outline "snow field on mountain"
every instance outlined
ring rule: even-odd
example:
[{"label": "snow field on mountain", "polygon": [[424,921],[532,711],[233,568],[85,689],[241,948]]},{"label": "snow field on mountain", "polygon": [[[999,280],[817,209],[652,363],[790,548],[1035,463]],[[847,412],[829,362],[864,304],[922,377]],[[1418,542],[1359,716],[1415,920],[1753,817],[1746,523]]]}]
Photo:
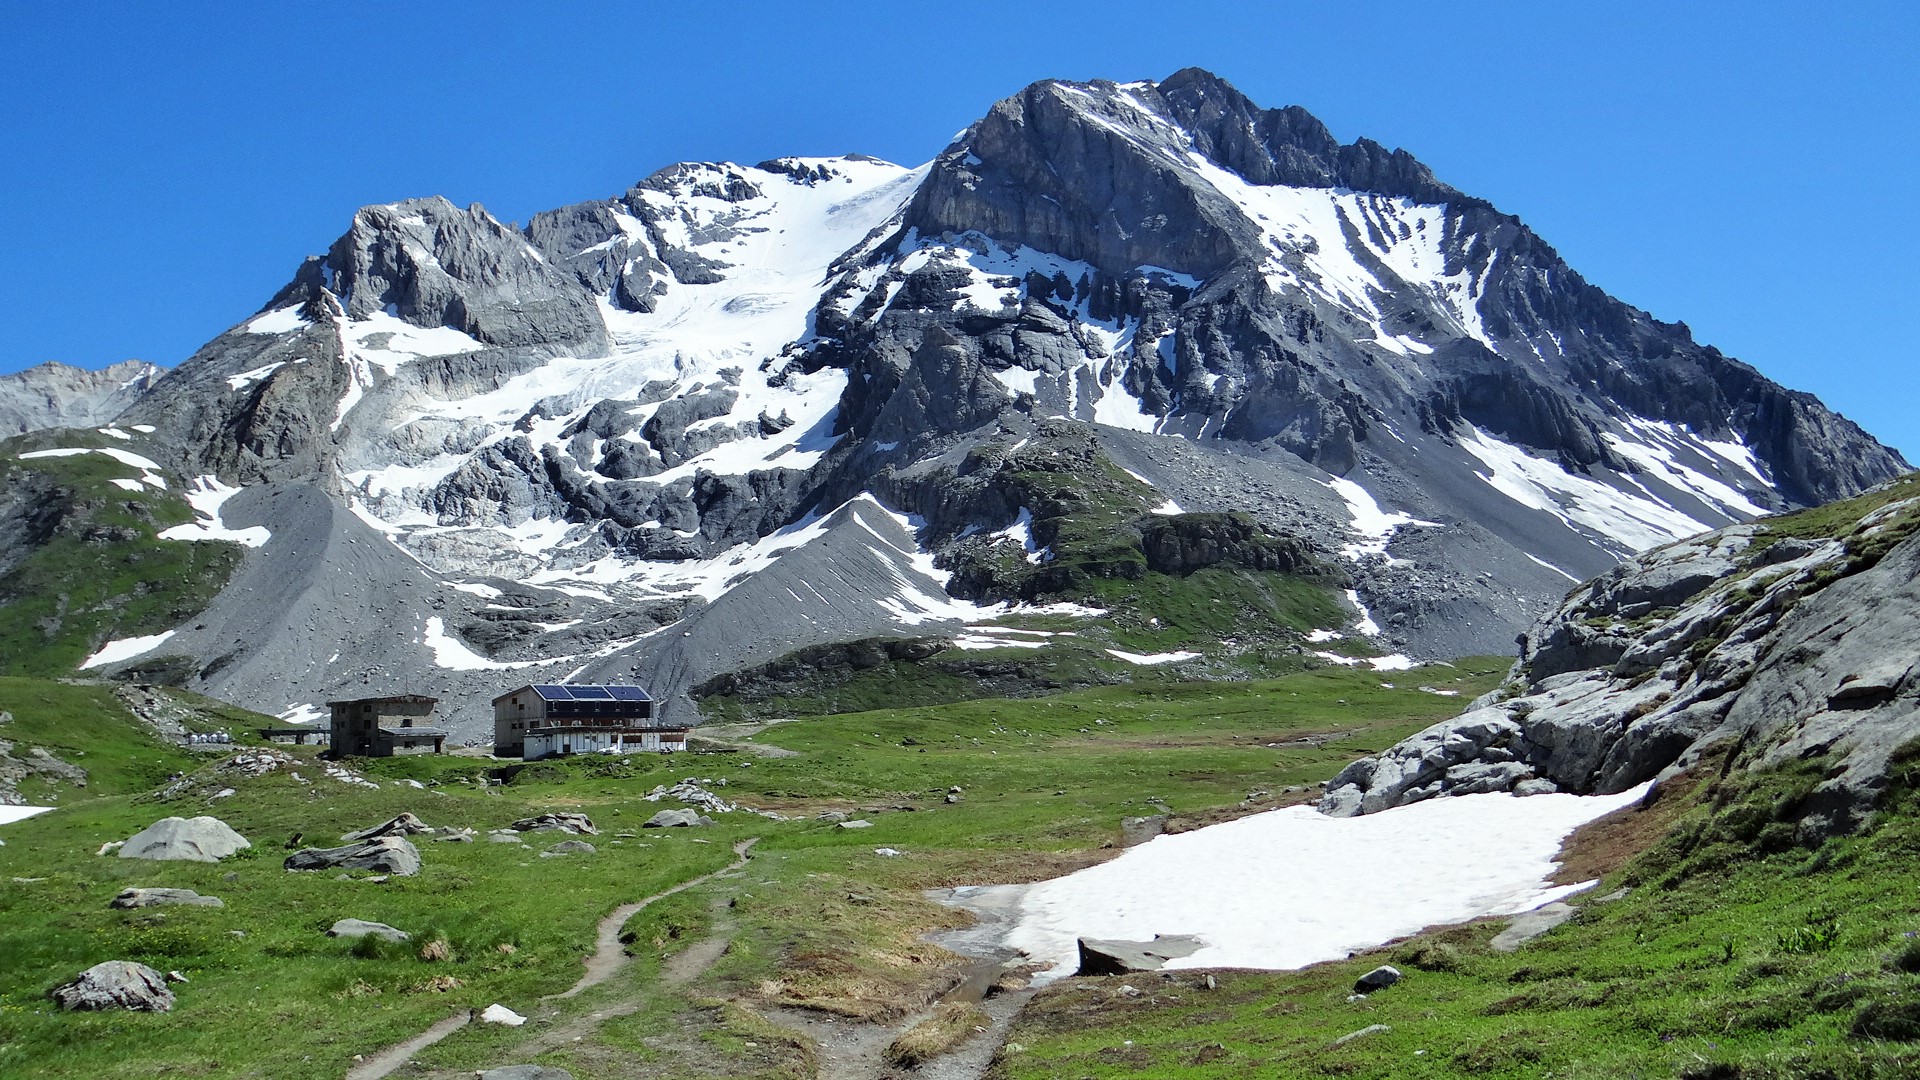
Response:
[{"label": "snow field on mountain", "polygon": [[262,547],[272,536],[265,526],[253,526],[237,529],[227,527],[222,519],[221,508],[226,501],[240,492],[240,488],[224,485],[213,475],[202,475],[191,481],[183,495],[198,517],[194,522],[171,527],[156,534],[162,539],[185,541],[228,541],[254,548]]},{"label": "snow field on mountain", "polygon": [[1040,978],[1048,982],[1075,970],[1078,937],[1144,941],[1159,935],[1198,935],[1205,948],[1166,967],[1288,969],[1337,958],[1431,926],[1529,910],[1587,887],[1550,885],[1560,844],[1577,827],[1641,799],[1645,786],[1610,796],[1484,794],[1437,799],[1360,817],[1331,818],[1306,805],[1283,808],[1182,834],[1160,836],[1104,864],[1032,886],[994,886],[964,891],[971,897],[1006,889],[1017,896],[1004,942],[1051,966]]},{"label": "snow field on mountain", "polygon": [[81,670],[117,663],[149,653],[172,638],[176,634],[172,629],[159,634],[111,640],[83,660],[77,667]]},{"label": "snow field on mountain", "polygon": [[[141,455],[116,448],[106,447],[102,448],[58,448],[27,452],[17,455],[20,460],[26,460],[78,456],[92,453],[107,456],[121,463],[141,470],[138,485],[164,491],[167,487],[165,479],[158,471],[160,467],[157,463]],[[131,488],[121,485],[125,490],[138,490],[138,486]]]},{"label": "snow field on mountain", "polygon": [[1514,502],[1549,513],[1577,531],[1611,540],[1617,548],[1637,552],[1708,530],[1709,526],[1651,497],[1639,498],[1593,479],[1573,475],[1556,464],[1530,455],[1521,449],[1467,425],[1457,442],[1490,470],[1480,477]]}]

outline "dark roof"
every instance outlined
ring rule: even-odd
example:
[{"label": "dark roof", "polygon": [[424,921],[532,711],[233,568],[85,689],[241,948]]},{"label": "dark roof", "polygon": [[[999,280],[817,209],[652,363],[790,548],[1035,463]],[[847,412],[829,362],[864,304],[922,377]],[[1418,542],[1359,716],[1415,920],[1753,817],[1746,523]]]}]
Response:
[{"label": "dark roof", "polygon": [[493,701],[497,702],[525,690],[531,690],[545,701],[613,701],[644,702],[653,700],[645,689],[636,685],[610,684],[530,684],[498,696]]},{"label": "dark roof", "polygon": [[446,729],[419,727],[383,728],[376,729],[376,735],[380,737],[393,738],[450,738],[450,732]]},{"label": "dark roof", "polygon": [[328,701],[327,706],[391,703],[424,704],[437,704],[438,699],[430,696],[409,693],[403,694]]}]

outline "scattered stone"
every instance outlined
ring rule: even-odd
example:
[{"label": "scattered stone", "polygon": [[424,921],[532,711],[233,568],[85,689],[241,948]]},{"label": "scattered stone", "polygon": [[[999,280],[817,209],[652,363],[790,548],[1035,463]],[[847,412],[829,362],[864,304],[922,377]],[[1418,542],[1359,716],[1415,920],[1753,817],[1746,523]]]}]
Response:
[{"label": "scattered stone", "polygon": [[1552,781],[1542,778],[1532,778],[1519,781],[1514,785],[1513,792],[1516,796],[1525,797],[1543,794],[1551,794],[1559,792],[1559,786]]},{"label": "scattered stone", "polygon": [[659,786],[643,798],[649,801],[658,801],[664,798],[674,799],[696,807],[709,813],[726,813],[736,811],[738,807],[708,790],[701,784],[725,785],[725,780],[697,780],[693,778],[687,778],[672,786]]},{"label": "scattered stone", "polygon": [[497,830],[489,833],[488,838],[490,842],[501,843],[524,844],[524,840],[517,832],[502,830]]},{"label": "scattered stone", "polygon": [[527,1018],[502,1005],[496,1003],[489,1006],[479,1014],[478,1019],[482,1022],[517,1027],[526,1023]]},{"label": "scattered stone", "polygon": [[437,842],[451,842],[470,843],[474,841],[476,832],[473,828],[457,827],[443,827],[433,839]]},{"label": "scattered stone", "polygon": [[164,818],[126,840],[117,852],[121,858],[215,862],[253,845],[221,820],[208,815],[189,819],[178,817]]},{"label": "scattered stone", "polygon": [[70,1010],[92,1010],[125,1009],[136,1011],[167,1012],[174,1006],[175,998],[162,975],[153,969],[131,961],[108,961],[93,966],[69,982],[51,991],[50,995],[62,1008]]},{"label": "scattered stone", "polygon": [[1330,1045],[1338,1046],[1368,1036],[1390,1032],[1392,1028],[1388,1025],[1382,1024],[1374,1024],[1339,1037]]},{"label": "scattered stone", "polygon": [[1076,976],[1098,976],[1160,970],[1168,960],[1191,955],[1206,946],[1200,939],[1187,935],[1157,935],[1152,941],[1144,942],[1082,938],[1078,940],[1079,964]]},{"label": "scattered stone", "polygon": [[855,819],[851,820],[838,821],[836,828],[849,829],[858,829],[869,828],[874,825],[871,821],[863,819]]},{"label": "scattered stone", "polygon": [[816,815],[817,820],[837,823],[846,821],[849,816],[847,812],[839,810],[825,810]]},{"label": "scattered stone", "polygon": [[348,842],[387,836],[405,836],[431,833],[436,831],[411,813],[403,813],[376,826],[343,835],[341,839]]},{"label": "scattered stone", "polygon": [[1402,973],[1397,969],[1389,965],[1382,965],[1361,976],[1354,985],[1355,993],[1368,994],[1392,986],[1402,978]]},{"label": "scattered stone", "polygon": [[849,893],[846,898],[847,902],[853,904],[863,906],[873,904],[873,898],[871,895],[859,893]]},{"label": "scattered stone", "polygon": [[1122,844],[1126,847],[1132,847],[1146,842],[1160,835],[1163,831],[1168,819],[1167,815],[1125,817],[1121,820]]},{"label": "scattered stone", "polygon": [[577,813],[551,812],[513,822],[510,828],[522,832],[559,831],[585,835],[597,834],[598,830],[586,815]]},{"label": "scattered stone", "polygon": [[418,873],[420,866],[420,852],[408,841],[398,836],[387,836],[334,848],[306,848],[289,855],[283,864],[287,870],[314,871],[335,868],[365,870],[409,876]]},{"label": "scattered stone", "polygon": [[946,804],[957,804],[961,802],[962,798],[960,794],[950,792],[943,797]]},{"label": "scattered stone", "polygon": [[903,854],[899,849],[888,847],[881,847],[874,850],[874,854],[885,857],[897,857]]},{"label": "scattered stone", "polygon": [[541,857],[557,857],[575,854],[595,854],[597,849],[592,845],[583,841],[571,840],[559,843],[540,853]]},{"label": "scattered stone", "polygon": [[514,1065],[479,1071],[475,1073],[477,1080],[573,1080],[572,1074],[565,1069],[535,1065]]},{"label": "scattered stone", "polygon": [[1605,903],[1614,902],[1626,898],[1632,891],[1630,887],[1623,887],[1608,894],[1594,898],[1591,903]]},{"label": "scattered stone", "polygon": [[1526,942],[1542,935],[1572,918],[1578,910],[1564,902],[1553,902],[1514,917],[1509,923],[1508,927],[1492,939],[1489,945],[1492,950],[1500,952],[1513,952]]},{"label": "scattered stone", "polygon": [[103,844],[96,852],[96,856],[104,856],[121,848],[127,842],[123,841],[110,841]]},{"label": "scattered stone", "polygon": [[133,909],[164,905],[180,905],[214,907],[224,907],[223,902],[217,897],[201,895],[191,890],[170,888],[134,888],[123,889],[110,903],[111,907],[119,909]]},{"label": "scattered stone", "polygon": [[177,970],[171,970],[166,973],[165,979],[168,983],[183,984],[190,982],[190,979],[183,973]]},{"label": "scattered stone", "polygon": [[437,938],[422,947],[419,953],[420,960],[427,962],[440,962],[450,960],[452,954],[450,945],[445,939]]},{"label": "scattered stone", "polygon": [[714,824],[712,820],[691,809],[661,810],[643,823],[642,828],[694,827]]},{"label": "scattered stone", "polygon": [[337,921],[327,932],[327,936],[339,938],[358,938],[368,936],[375,936],[391,942],[402,942],[411,939],[409,933],[385,924],[349,918]]}]

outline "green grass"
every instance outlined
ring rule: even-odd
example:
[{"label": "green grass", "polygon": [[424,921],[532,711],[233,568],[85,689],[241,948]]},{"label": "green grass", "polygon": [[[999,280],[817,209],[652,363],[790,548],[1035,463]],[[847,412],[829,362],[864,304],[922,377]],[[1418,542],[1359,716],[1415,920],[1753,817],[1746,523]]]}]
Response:
[{"label": "green grass", "polygon": [[[1625,900],[1583,904],[1578,919],[1508,955],[1489,951],[1493,923],[1449,929],[1346,961],[1285,973],[1227,973],[1210,992],[1189,975],[1136,977],[1140,998],[1116,992],[1120,979],[1079,980],[1043,995],[1018,1022],[995,1076],[1373,1077],[1683,1077],[1724,1080],[1906,1077],[1920,1070],[1920,946],[1920,819],[1906,800],[1865,835],[1832,840],[1811,851],[1799,845],[1791,822],[1820,773],[1815,766],[1727,781],[1685,817],[1669,836],[1589,895],[1631,885]],[[1356,976],[1381,962],[1394,962],[1407,976],[1399,985],[1356,1002],[1346,1000]],[[1333,1047],[1334,1039],[1375,1023],[1393,1030]]]},{"label": "green grass", "polygon": [[142,470],[97,453],[20,461],[18,452],[50,443],[65,447],[119,445],[98,433],[63,431],[16,438],[0,444],[0,486],[24,485],[33,473],[53,484],[45,509],[58,521],[50,537],[0,578],[0,675],[55,676],[72,672],[88,655],[108,640],[155,634],[180,625],[205,609],[238,564],[241,549],[234,543],[160,540],[157,532],[193,520],[195,515],[179,494],[177,477],[166,491],[121,489],[112,480],[137,478]]},{"label": "green grass", "polygon": [[82,798],[149,791],[171,775],[194,767],[194,758],[185,751],[155,738],[129,713],[107,686],[62,683],[39,679],[0,677],[0,711],[10,712],[14,720],[0,727],[0,738],[15,743],[15,757],[22,756],[26,748],[37,747],[89,772],[84,789],[31,777],[19,790],[28,805],[60,805]]},{"label": "green grass", "polygon": [[[253,780],[217,780],[237,791],[226,799],[107,796],[5,827],[0,890],[0,1075],[120,1077],[178,1074],[338,1077],[351,1059],[418,1031],[457,1008],[501,1002],[524,1013],[573,980],[603,912],[725,864],[734,839],[764,837],[745,874],[656,903],[627,925],[637,963],[616,981],[556,1008],[556,1025],[621,1002],[623,1016],[584,1028],[582,1042],[538,1057],[586,1076],[689,1070],[719,1075],[808,1076],[809,1048],[757,1017],[767,1005],[802,1002],[855,1015],[888,1015],[938,989],[957,961],[920,937],[961,917],[921,897],[926,886],[1030,877],[1085,864],[1117,841],[1119,818],[1165,805],[1187,820],[1279,804],[1286,785],[1309,783],[1447,713],[1497,680],[1500,662],[1384,674],[1331,668],[1258,683],[1101,688],[1047,698],[832,716],[778,725],[750,739],[799,752],[792,759],[733,754],[580,758],[523,769],[502,787],[474,783],[490,762],[452,756],[363,763],[377,790],[337,783],[311,765]],[[318,844],[406,809],[432,824],[479,827],[478,844],[421,843],[424,873],[381,885],[282,871],[283,843],[296,831]],[[132,959],[188,974],[175,1012],[163,1015],[57,1013],[43,996],[48,988],[105,959]],[[164,815],[217,814],[255,842],[256,854],[217,865],[136,863],[92,852]],[[720,794],[787,814],[786,822],[735,812],[710,829],[654,831],[613,843],[662,806],[640,796],[684,776],[709,777]],[[582,809],[600,823],[599,854],[553,860],[484,840],[484,830],[545,809]],[[425,963],[411,949],[352,947],[324,938],[324,927],[340,917],[369,918],[452,943],[452,962]],[[496,1065],[538,1027],[516,1031],[473,1026],[418,1056],[430,1066],[461,1070]],[[660,964],[726,919],[732,944],[693,994],[657,991]],[[224,898],[227,908],[112,912],[106,902],[127,885],[187,887]],[[870,817],[874,828],[844,831],[816,815],[832,808]],[[1326,745],[1267,745],[1326,731],[1352,733]],[[439,974],[463,981],[449,993],[414,989]],[[1459,699],[1420,692],[1419,685],[1458,689]],[[967,789],[957,804],[944,801],[949,785]]]}]

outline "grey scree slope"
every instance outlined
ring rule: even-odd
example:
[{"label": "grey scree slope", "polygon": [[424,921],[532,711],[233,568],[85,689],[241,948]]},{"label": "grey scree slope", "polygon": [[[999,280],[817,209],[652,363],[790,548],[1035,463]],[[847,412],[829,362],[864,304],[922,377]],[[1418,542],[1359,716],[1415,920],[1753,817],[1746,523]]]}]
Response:
[{"label": "grey scree slope", "polygon": [[[1754,514],[1849,495],[1904,470],[1905,462],[1840,416],[1589,285],[1520,221],[1444,184],[1405,151],[1337,141],[1303,109],[1262,110],[1216,77],[1190,68],[1157,83],[1038,83],[996,105],[927,166],[912,171],[862,157],[670,166],[613,198],[546,212],[520,231],[436,197],[370,208],[264,306],[144,392],[117,420],[155,428],[131,445],[177,472],[246,488],[223,508],[227,525],[265,524],[272,532],[213,606],[168,642],[199,689],[269,711],[406,688],[442,696],[458,738],[483,738],[491,694],[520,680],[618,676],[652,683],[670,710],[697,681],[813,642],[955,629],[929,556],[1014,523],[1019,506],[945,497],[970,448],[1030,439],[1053,417],[1096,427],[1105,453],[1190,511],[1242,509],[1346,562],[1388,648],[1428,657],[1500,650],[1571,585],[1646,547]],[[1355,491],[1401,519],[1351,512]]]}]

